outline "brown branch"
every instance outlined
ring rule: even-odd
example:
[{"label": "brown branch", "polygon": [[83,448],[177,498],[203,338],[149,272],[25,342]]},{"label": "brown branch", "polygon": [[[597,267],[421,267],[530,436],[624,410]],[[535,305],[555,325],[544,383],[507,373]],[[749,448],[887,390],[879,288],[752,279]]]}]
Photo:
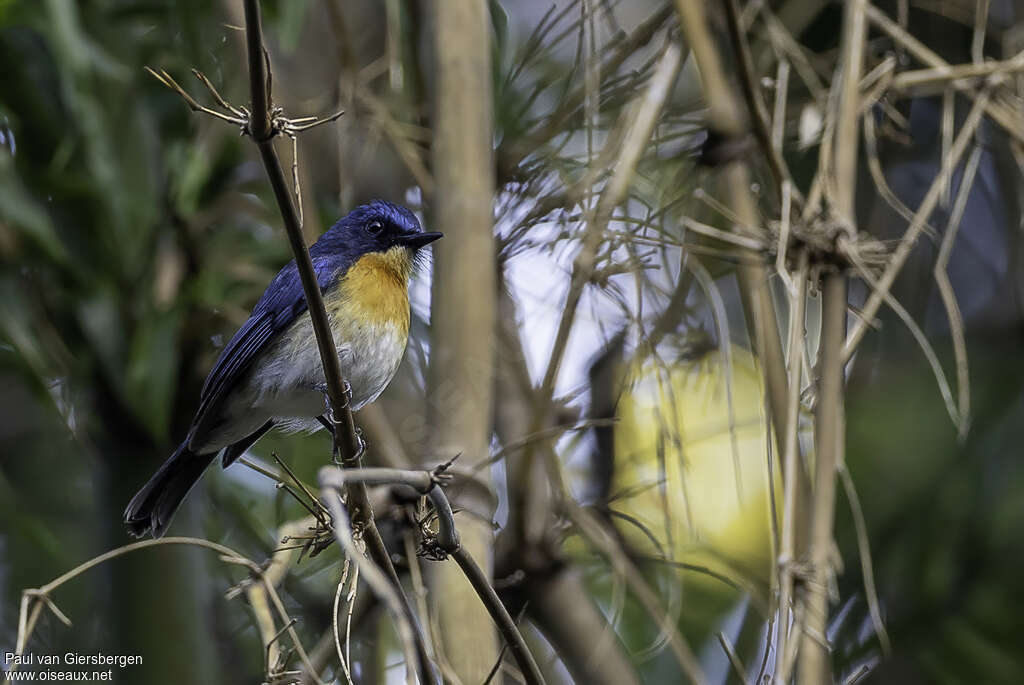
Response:
[{"label": "brown branch", "polygon": [[[253,111],[250,115],[249,131],[257,145],[280,211],[302,284],[327,383],[334,429],[335,448],[339,451],[342,464],[348,467],[358,466],[361,448],[349,404],[336,347],[313,266],[303,237],[301,224],[286,177],[273,144],[274,130],[269,74],[266,69],[259,0],[245,0],[246,34]],[[373,515],[364,486],[356,485],[349,493],[349,502],[355,512],[354,525],[365,530],[367,545],[374,560],[387,574],[401,593],[401,585],[373,519]]]},{"label": "brown branch", "polygon": [[248,129],[257,145],[283,219],[284,225],[296,262],[324,369],[335,426],[335,437],[343,463],[350,466],[358,461],[359,445],[351,412],[349,407],[339,359],[313,266],[304,240],[293,197],[273,143],[276,132],[272,127],[270,94],[263,47],[259,0],[245,0],[246,32],[252,105]]},{"label": "brown branch", "polygon": [[543,685],[545,681],[535,660],[513,620],[484,573],[472,558],[464,547],[459,546],[452,550],[448,550],[464,573],[490,614],[509,647],[521,670],[527,685]]},{"label": "brown branch", "polygon": [[[383,468],[339,469],[324,467],[318,475],[321,488],[338,492],[348,482],[357,482],[365,484],[392,484],[412,487],[429,498],[437,514],[439,530],[435,542],[437,549],[454,558],[509,645],[511,651],[519,666],[528,685],[544,685],[544,679],[521,634],[499,598],[487,577],[461,544],[455,525],[453,513],[449,502],[440,484],[445,479],[443,469],[425,470],[406,470]],[[328,497],[328,505],[336,519],[340,517],[343,523],[345,514],[338,497]],[[338,539],[349,550],[347,542],[341,534]]]}]

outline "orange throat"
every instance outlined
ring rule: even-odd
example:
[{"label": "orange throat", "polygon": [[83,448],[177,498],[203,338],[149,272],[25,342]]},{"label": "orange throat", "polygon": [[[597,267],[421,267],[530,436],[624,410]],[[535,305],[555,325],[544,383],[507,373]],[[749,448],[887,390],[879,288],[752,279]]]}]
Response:
[{"label": "orange throat", "polygon": [[395,326],[403,337],[408,333],[410,316],[408,292],[408,282],[412,272],[413,264],[408,250],[403,247],[395,247],[383,253],[370,253],[358,259],[348,270],[339,283],[334,294],[326,303],[331,315],[373,326]]}]

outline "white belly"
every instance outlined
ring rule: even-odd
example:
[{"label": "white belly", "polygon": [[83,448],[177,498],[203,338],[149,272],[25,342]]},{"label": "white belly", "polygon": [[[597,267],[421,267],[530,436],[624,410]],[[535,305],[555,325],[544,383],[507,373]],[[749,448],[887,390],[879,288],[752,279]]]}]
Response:
[{"label": "white belly", "polygon": [[[273,419],[276,427],[289,431],[315,431],[322,427],[316,418],[326,413],[325,397],[322,389],[326,381],[310,318],[304,313],[293,326],[282,333],[257,360],[247,374],[244,385],[231,395],[223,411],[223,430],[206,440],[205,451],[211,451],[240,440],[259,428],[269,419]],[[354,411],[375,400],[381,394],[395,374],[403,357],[407,339],[405,332],[398,325],[386,323],[334,326],[334,336],[343,375],[351,387],[351,407]]]}]

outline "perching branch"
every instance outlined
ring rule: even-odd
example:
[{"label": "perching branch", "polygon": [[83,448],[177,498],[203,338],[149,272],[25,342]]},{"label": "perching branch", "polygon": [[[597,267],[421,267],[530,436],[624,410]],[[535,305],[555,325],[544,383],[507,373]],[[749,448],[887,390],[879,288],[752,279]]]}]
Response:
[{"label": "perching branch", "polygon": [[301,280],[325,374],[335,427],[335,437],[343,465],[354,466],[358,461],[360,448],[351,411],[349,406],[339,359],[313,266],[303,236],[292,194],[272,141],[277,132],[272,125],[270,84],[265,62],[259,0],[245,0],[246,33],[251,95],[253,110],[249,116],[248,130],[259,150],[279,208]]},{"label": "perching branch", "polygon": [[[358,466],[362,451],[349,404],[345,382],[314,269],[303,237],[301,219],[279,158],[274,147],[274,138],[279,132],[294,137],[297,133],[338,118],[341,113],[322,119],[313,116],[288,120],[272,102],[271,83],[262,36],[259,0],[244,0],[246,38],[252,112],[228,104],[205,77],[195,71],[197,76],[211,92],[219,106],[228,111],[225,115],[198,104],[166,72],[149,71],[165,84],[178,92],[194,111],[201,111],[240,126],[256,143],[281,214],[300,278],[326,379],[335,449],[345,467]],[[375,523],[364,484],[353,483],[347,494],[354,516],[353,524],[363,532],[371,556],[401,595],[401,584]],[[404,603],[409,614],[408,602]]]},{"label": "perching branch", "polygon": [[[270,74],[266,71],[259,0],[244,0],[251,96],[254,110],[250,115],[249,130],[259,150],[279,207],[301,280],[328,387],[335,442],[342,464],[348,467],[358,466],[361,448],[348,400],[337,351],[310,256],[302,235],[301,225],[285,175],[273,144],[275,131],[270,88]],[[401,586],[388,553],[373,520],[373,516],[364,485],[355,485],[348,493],[349,503],[355,513],[354,523],[364,529],[367,546],[374,561],[384,570],[400,594]]]}]

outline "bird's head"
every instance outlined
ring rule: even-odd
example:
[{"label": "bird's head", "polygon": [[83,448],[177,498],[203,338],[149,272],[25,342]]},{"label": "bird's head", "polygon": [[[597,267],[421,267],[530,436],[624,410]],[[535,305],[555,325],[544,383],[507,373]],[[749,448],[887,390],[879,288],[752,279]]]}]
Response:
[{"label": "bird's head", "polygon": [[423,231],[416,216],[405,207],[381,200],[374,200],[352,210],[321,237],[311,249],[311,255],[344,255],[353,263],[366,256],[378,256],[391,266],[406,275],[410,273],[421,248],[442,237],[443,233]]}]

